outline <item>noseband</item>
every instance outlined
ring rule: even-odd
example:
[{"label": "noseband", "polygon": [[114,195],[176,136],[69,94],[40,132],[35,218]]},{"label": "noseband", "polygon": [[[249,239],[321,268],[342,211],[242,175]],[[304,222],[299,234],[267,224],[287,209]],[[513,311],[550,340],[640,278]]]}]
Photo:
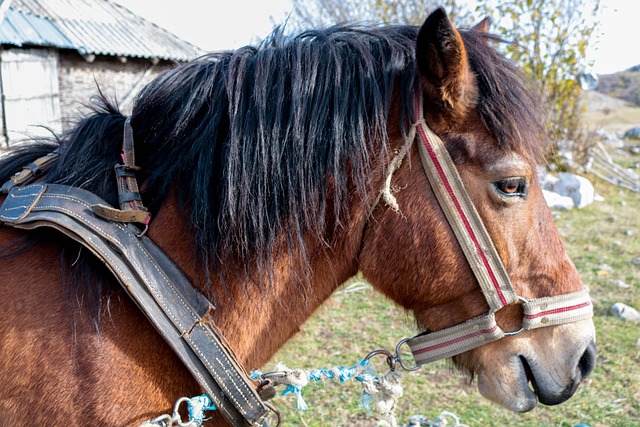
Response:
[{"label": "noseband", "polygon": [[[442,141],[425,123],[423,108],[423,91],[418,88],[414,97],[414,123],[408,144],[419,138],[418,148],[423,166],[431,186],[477,280],[489,307],[489,312],[449,328],[403,340],[398,344],[396,358],[407,369],[399,355],[400,347],[406,343],[412,352],[416,365],[412,370],[423,364],[457,355],[485,344],[532,329],[575,322],[592,317],[593,309],[587,288],[576,292],[555,296],[527,300],[516,293],[506,270],[488,233],[465,188],[458,172]],[[524,313],[521,327],[518,331],[506,332],[496,322],[495,313],[504,307],[519,302],[523,305]]]}]

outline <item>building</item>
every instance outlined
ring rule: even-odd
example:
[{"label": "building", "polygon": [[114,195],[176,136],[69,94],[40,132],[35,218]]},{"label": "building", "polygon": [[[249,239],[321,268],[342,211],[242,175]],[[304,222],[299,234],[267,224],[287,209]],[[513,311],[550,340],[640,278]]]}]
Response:
[{"label": "building", "polygon": [[84,110],[91,97],[99,90],[116,102],[124,112],[130,111],[135,96],[143,86],[164,69],[192,59],[205,52],[110,0],[4,0],[0,6],[0,19],[4,15],[0,29],[0,101],[1,124],[0,147],[5,147],[28,136],[50,134],[46,127],[56,131],[64,130]]}]

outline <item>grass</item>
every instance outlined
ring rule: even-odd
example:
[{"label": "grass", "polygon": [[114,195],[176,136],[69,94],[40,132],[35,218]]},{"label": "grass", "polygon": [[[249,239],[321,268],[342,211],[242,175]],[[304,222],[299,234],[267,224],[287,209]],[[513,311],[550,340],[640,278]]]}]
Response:
[{"label": "grass", "polygon": [[[605,199],[580,210],[562,212],[556,221],[569,253],[591,291],[594,302],[598,349],[597,367],[570,400],[557,407],[540,406],[527,414],[515,414],[493,404],[481,397],[474,384],[452,371],[448,362],[439,362],[422,367],[419,371],[404,375],[404,394],[399,403],[397,412],[399,424],[408,424],[410,416],[420,414],[432,420],[445,410],[458,415],[463,423],[473,427],[498,426],[537,426],[572,427],[583,423],[593,427],[640,427],[640,324],[625,322],[613,317],[608,310],[614,302],[622,302],[640,309],[640,265],[633,262],[640,257],[640,198],[638,194],[619,189],[592,177],[596,190]],[[303,327],[300,333],[273,358],[293,368],[312,369],[354,364],[371,350],[378,348],[392,349],[401,338],[411,336],[416,332],[410,317],[374,291],[367,289],[354,292],[338,292]],[[302,412],[295,410],[295,398],[291,395],[275,397],[274,402],[283,412],[286,426],[376,426],[376,420],[366,413],[359,403],[362,388],[356,381],[341,384],[333,383],[306,386],[303,393],[310,409]],[[377,373],[385,372],[384,360],[375,361]],[[624,281],[629,287],[621,288],[616,280]],[[640,159],[626,159],[632,163]]]}]

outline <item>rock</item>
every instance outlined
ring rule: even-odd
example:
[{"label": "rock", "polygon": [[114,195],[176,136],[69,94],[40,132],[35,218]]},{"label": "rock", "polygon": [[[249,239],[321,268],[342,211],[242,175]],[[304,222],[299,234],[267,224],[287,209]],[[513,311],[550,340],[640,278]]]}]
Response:
[{"label": "rock", "polygon": [[623,137],[625,139],[640,139],[640,126],[629,129],[629,130],[626,131]]},{"label": "rock", "polygon": [[640,322],[640,313],[636,309],[625,304],[620,302],[613,304],[610,310],[613,315],[623,320],[630,321]]},{"label": "rock", "polygon": [[576,144],[572,141],[569,141],[569,148],[565,150],[561,149],[556,153],[556,157],[557,161],[567,169],[572,170],[580,169],[580,165],[574,160],[574,155],[572,151],[572,147]]},{"label": "rock", "polygon": [[632,230],[625,230],[624,233],[626,236],[630,236],[629,237],[634,235],[634,231]]},{"label": "rock", "polygon": [[605,201],[605,198],[602,196],[598,194],[597,193],[594,197],[594,201],[602,202]]},{"label": "rock", "polygon": [[558,182],[558,178],[551,174],[543,173],[539,175],[539,179],[541,187],[543,190],[552,191],[557,183]]},{"label": "rock", "polygon": [[553,191],[563,196],[572,197],[575,207],[582,208],[594,202],[595,191],[593,186],[589,180],[581,176],[565,172],[561,172],[558,176],[558,181],[554,186]]},{"label": "rock", "polygon": [[620,137],[614,132],[608,132],[603,129],[599,129],[591,133],[592,135],[597,137],[605,142],[609,146],[618,148],[623,146],[625,144]]},{"label": "rock", "polygon": [[636,265],[640,265],[640,257],[635,257],[631,259],[631,263]]},{"label": "rock", "polygon": [[607,272],[611,273],[613,272],[613,268],[610,266],[606,264],[601,264],[596,267],[600,270],[607,271]]},{"label": "rock", "polygon": [[630,285],[621,280],[611,280],[610,283],[622,289],[626,289],[630,287]]},{"label": "rock", "polygon": [[542,189],[543,195],[547,204],[551,209],[562,210],[567,210],[571,209],[575,207],[574,200],[570,197],[563,196],[555,192]]}]

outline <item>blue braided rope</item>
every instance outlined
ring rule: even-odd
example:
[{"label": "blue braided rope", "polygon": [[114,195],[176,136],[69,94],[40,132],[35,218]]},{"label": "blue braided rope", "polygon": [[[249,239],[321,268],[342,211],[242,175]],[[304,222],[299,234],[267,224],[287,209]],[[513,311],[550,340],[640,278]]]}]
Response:
[{"label": "blue braided rope", "polygon": [[[369,366],[369,360],[365,359],[349,367],[340,366],[332,369],[315,369],[308,372],[307,377],[308,381],[319,382],[325,380],[333,380],[337,379],[341,384],[352,378],[360,382],[365,382],[373,380],[377,378],[374,371],[371,367],[358,375],[355,374],[360,369]],[[296,397],[297,406],[298,410],[307,410],[308,406],[302,396],[302,387],[297,385],[288,384],[281,394],[283,396],[293,393]],[[372,396],[363,389],[363,395],[361,399],[361,404],[367,411],[370,410],[370,404],[372,400]],[[263,372],[258,371],[254,371],[249,374],[251,379],[259,379]]]},{"label": "blue braided rope", "polygon": [[216,405],[212,401],[208,395],[204,394],[203,395],[197,396],[190,398],[187,402],[188,415],[190,420],[194,422],[199,426],[209,418],[205,418],[204,411],[212,411],[217,409]]}]

